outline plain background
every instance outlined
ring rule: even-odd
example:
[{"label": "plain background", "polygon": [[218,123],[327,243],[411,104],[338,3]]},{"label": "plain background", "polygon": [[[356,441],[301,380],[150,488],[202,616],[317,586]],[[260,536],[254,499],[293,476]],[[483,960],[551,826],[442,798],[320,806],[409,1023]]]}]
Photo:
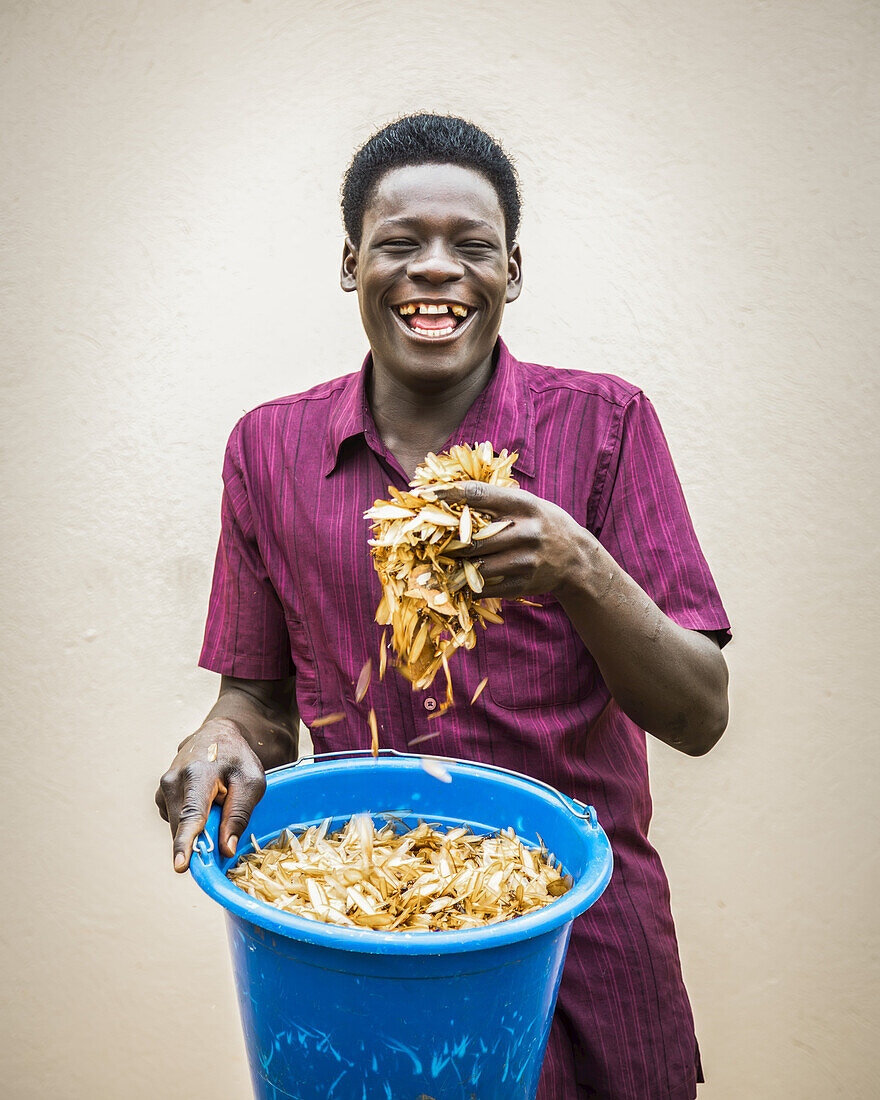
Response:
[{"label": "plain background", "polygon": [[389,118],[417,108],[463,113],[494,132],[518,158],[524,192],[525,291],[501,329],[518,358],[619,374],[644,388],[659,409],[699,533],[734,625],[730,730],[709,757],[693,760],[653,743],[654,838],[669,872],[683,961],[708,1077],[699,1100],[866,1100],[877,1095],[877,749],[874,646],[877,620],[878,4],[845,0],[473,1],[465,7],[295,0],[5,3],[0,8],[3,225],[4,696],[2,803],[4,819],[2,1093],[15,1100],[246,1097],[247,1074],[220,910],[171,870],[169,835],[151,803],[157,777],[215,697],[215,677],[196,668],[218,526],[221,460],[227,433],[246,407],[357,368],[366,349],[354,298],[339,292],[338,182],[355,147]]}]

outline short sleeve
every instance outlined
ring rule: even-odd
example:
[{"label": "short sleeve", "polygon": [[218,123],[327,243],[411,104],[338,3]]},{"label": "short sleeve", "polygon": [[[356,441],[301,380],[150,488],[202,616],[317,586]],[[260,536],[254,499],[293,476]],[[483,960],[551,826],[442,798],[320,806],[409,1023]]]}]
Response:
[{"label": "short sleeve", "polygon": [[203,646],[199,661],[200,666],[222,674],[248,679],[282,679],[292,674],[289,640],[283,608],[269,575],[261,552],[239,451],[240,422],[233,431],[227,446],[223,471],[224,487],[221,508],[221,531],[216,557]]},{"label": "short sleeve", "polygon": [[730,626],[717,589],[698,542],[666,440],[654,407],[644,394],[638,391],[622,410],[596,512],[596,536],[616,561],[626,570],[672,620],[686,628],[716,632],[721,646],[731,639]]}]

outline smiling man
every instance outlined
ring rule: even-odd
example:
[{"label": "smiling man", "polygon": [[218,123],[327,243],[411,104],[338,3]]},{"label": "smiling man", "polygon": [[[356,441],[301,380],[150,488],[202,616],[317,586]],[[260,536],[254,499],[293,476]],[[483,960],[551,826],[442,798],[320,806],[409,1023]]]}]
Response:
[{"label": "smiling man", "polygon": [[[345,721],[313,731],[316,752],[363,746],[369,706],[377,712],[382,744],[402,750],[420,734],[438,732],[431,751],[494,763],[535,776],[595,807],[615,850],[615,873],[602,899],[575,923],[541,1081],[539,1100],[693,1100],[701,1072],[691,1013],[682,979],[665,875],[647,836],[651,812],[644,731],[693,756],[710,750],[727,723],[727,669],[720,651],[730,627],[695,534],[654,408],[638,388],[610,375],[519,363],[498,337],[504,309],[522,290],[518,184],[509,158],[487,134],[461,119],[419,114],[401,119],[374,135],[356,155],[344,181],[342,289],[356,293],[370,351],[360,371],[262,406],[242,418],[230,437],[225,460],[221,532],[201,665],[222,674],[219,699],[199,730],[184,740],[156,795],[174,834],[174,867],[184,871],[213,801],[222,802],[221,849],[231,855],[265,786],[264,769],[295,759],[298,715],[308,726],[324,713],[343,712]],[[474,651],[459,651],[451,668],[457,698],[468,698],[486,675],[489,685],[473,706],[452,710],[428,726],[438,701],[391,674],[357,703],[353,679],[380,642],[374,614],[381,591],[370,560],[362,512],[392,484],[402,490],[427,452],[485,439],[517,453],[518,491],[470,482],[448,493],[513,523],[478,549],[488,594],[532,600],[504,604],[504,625],[485,632]]]}]

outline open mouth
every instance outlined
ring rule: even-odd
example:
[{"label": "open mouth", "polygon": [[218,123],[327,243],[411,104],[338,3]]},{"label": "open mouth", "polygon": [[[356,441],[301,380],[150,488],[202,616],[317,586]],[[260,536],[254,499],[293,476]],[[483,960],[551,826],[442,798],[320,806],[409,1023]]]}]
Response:
[{"label": "open mouth", "polygon": [[475,308],[458,303],[410,302],[392,308],[392,310],[400,323],[414,336],[430,341],[447,339],[467,325],[468,321],[476,312]]}]

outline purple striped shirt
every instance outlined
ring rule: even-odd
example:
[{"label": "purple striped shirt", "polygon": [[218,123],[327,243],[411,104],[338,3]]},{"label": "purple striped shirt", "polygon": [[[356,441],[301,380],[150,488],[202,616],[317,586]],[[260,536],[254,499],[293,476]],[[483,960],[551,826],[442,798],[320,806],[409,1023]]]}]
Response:
[{"label": "purple striped shirt", "polygon": [[[369,356],[360,371],[261,406],[243,417],[232,432],[225,456],[221,530],[201,666],[241,678],[274,679],[296,673],[296,697],[305,725],[324,714],[342,710],[346,720],[313,732],[316,752],[369,746],[368,708],[375,707],[382,744],[405,751],[413,737],[439,731],[430,752],[485,761],[532,775],[595,807],[614,848],[615,872],[602,899],[575,923],[539,1092],[539,1100],[692,1100],[701,1076],[691,1011],[683,984],[665,874],[647,835],[651,812],[645,735],[615,704],[590,654],[554,597],[538,596],[539,607],[504,601],[504,623],[480,633],[475,649],[457,652],[450,664],[456,699],[468,700],[484,675],[489,684],[474,706],[460,706],[428,724],[446,684],[416,694],[402,677],[391,672],[356,704],[353,685],[366,658],[377,656],[382,629],[373,620],[382,589],[373,568],[362,513],[393,484],[403,490],[408,479],[380,438],[365,398]],[[730,636],[728,620],[696,538],[656,411],[639,389],[613,376],[521,363],[500,342],[495,374],[447,444],[489,441],[520,454],[514,470],[522,488],[557,503],[590,530],[671,619],[687,628],[718,631],[722,643]]]}]

